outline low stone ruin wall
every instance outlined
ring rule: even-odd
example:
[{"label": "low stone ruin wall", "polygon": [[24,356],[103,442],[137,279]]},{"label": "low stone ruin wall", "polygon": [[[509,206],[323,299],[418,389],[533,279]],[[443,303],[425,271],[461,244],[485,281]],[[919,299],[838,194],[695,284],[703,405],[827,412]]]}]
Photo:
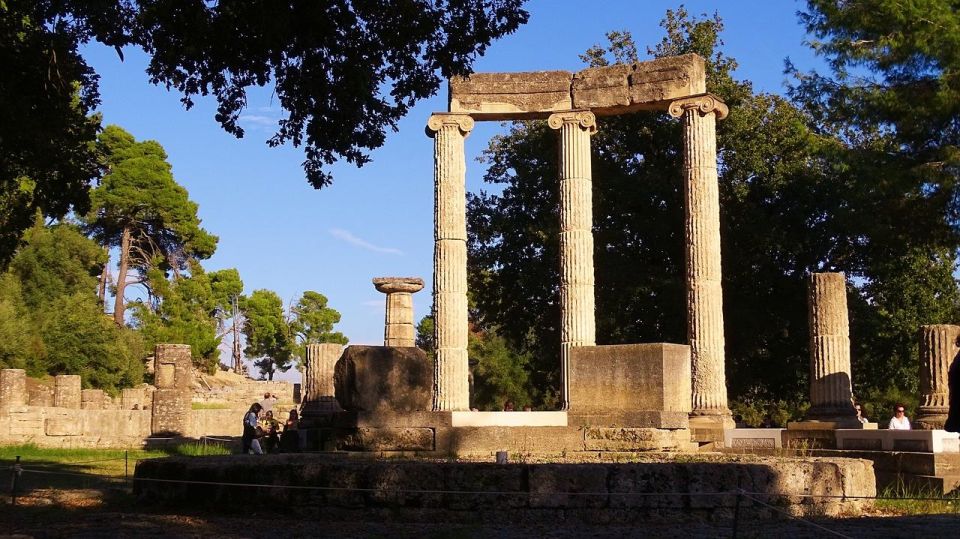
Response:
[{"label": "low stone ruin wall", "polygon": [[[286,455],[151,459],[137,463],[134,490],[140,503],[243,512],[246,508],[269,506],[307,516],[332,519],[377,518],[414,521],[501,522],[506,520],[543,521],[630,522],[639,524],[654,515],[662,516],[674,512],[707,518],[732,515],[739,487],[764,502],[795,515],[859,514],[871,502],[842,496],[871,497],[877,494],[871,462],[844,458],[829,459],[739,458],[699,462],[667,460],[621,463],[528,463],[502,464],[471,462],[356,459],[332,455],[296,454]],[[775,516],[773,511],[741,495],[741,514],[756,516]],[[195,482],[284,485],[315,488],[261,488],[226,484],[206,485]],[[181,478],[195,483],[168,482]]]}]

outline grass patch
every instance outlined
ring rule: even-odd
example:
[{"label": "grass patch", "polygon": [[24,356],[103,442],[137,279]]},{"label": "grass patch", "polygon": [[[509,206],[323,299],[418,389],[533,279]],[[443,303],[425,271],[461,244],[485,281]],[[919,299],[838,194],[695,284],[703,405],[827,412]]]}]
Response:
[{"label": "grass patch", "polygon": [[893,512],[903,515],[956,514],[960,514],[960,493],[955,492],[951,494],[944,495],[934,488],[928,487],[916,487],[904,485],[901,481],[896,484],[888,486],[878,493],[878,497],[892,499],[880,499],[876,501],[875,507],[881,510]]},{"label": "grass patch", "polygon": [[191,402],[191,409],[196,410],[211,410],[230,409],[231,407],[229,404],[216,402]]}]

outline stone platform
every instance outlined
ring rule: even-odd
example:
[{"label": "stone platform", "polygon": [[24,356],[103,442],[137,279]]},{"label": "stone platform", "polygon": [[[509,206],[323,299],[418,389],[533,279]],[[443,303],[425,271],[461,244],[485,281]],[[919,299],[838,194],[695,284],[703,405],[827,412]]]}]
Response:
[{"label": "stone platform", "polygon": [[[732,457],[714,457],[695,462],[663,455],[632,456],[633,462],[558,462],[512,463],[371,459],[333,455],[292,455],[168,458],[139,461],[134,475],[134,492],[141,504],[160,505],[242,512],[252,507],[266,507],[313,517],[354,515],[359,518],[413,521],[503,522],[508,521],[639,523],[676,513],[691,516],[729,518],[737,501],[736,491],[739,487],[797,515],[858,514],[870,502],[846,499],[842,496],[873,496],[877,493],[870,461],[851,459]],[[745,498],[741,498],[741,516],[778,516]],[[292,486],[309,488],[253,488],[236,483]],[[194,482],[235,483],[215,485],[169,482],[181,479]],[[809,494],[831,496],[812,499]]]}]

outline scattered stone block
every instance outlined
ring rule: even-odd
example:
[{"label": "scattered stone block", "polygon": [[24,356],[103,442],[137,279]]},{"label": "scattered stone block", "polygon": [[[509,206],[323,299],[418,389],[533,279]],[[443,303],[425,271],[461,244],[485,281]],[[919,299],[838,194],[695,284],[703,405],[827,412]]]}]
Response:
[{"label": "scattered stone block", "polygon": [[0,408],[11,408],[24,406],[27,402],[26,375],[24,369],[0,369]]},{"label": "scattered stone block", "polygon": [[347,411],[391,413],[426,411],[432,410],[434,375],[433,363],[422,350],[411,347],[406,348],[369,346],[348,346],[335,367],[334,381],[337,401]]},{"label": "scattered stone block", "polygon": [[97,389],[83,389],[81,392],[81,409],[103,409],[106,395],[103,390]]},{"label": "scattered stone block", "polygon": [[748,450],[761,449],[775,449],[783,447],[782,440],[782,433],[784,429],[778,428],[737,428],[737,429],[724,429],[724,447],[732,449]]}]

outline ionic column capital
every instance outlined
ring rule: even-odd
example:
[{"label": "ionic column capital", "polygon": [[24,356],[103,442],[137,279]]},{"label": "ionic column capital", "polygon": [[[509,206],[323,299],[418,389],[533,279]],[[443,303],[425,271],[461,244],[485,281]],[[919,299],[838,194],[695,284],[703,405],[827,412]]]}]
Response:
[{"label": "ionic column capital", "polygon": [[712,94],[706,93],[687,97],[673,101],[669,104],[668,111],[671,116],[677,118],[681,117],[688,110],[698,110],[701,115],[705,115],[711,112],[716,112],[716,118],[721,120],[727,117],[729,110],[726,104],[718,97]]},{"label": "ionic column capital", "polygon": [[428,120],[426,128],[426,132],[427,136],[433,138],[434,134],[438,132],[445,126],[454,126],[458,128],[465,138],[474,127],[475,123],[473,119],[469,114],[451,113],[434,113]]},{"label": "ionic column capital", "polygon": [[555,113],[549,116],[547,121],[550,128],[555,129],[559,129],[565,124],[577,124],[583,129],[587,130],[589,134],[594,134],[597,130],[596,116],[588,110],[572,110]]}]

